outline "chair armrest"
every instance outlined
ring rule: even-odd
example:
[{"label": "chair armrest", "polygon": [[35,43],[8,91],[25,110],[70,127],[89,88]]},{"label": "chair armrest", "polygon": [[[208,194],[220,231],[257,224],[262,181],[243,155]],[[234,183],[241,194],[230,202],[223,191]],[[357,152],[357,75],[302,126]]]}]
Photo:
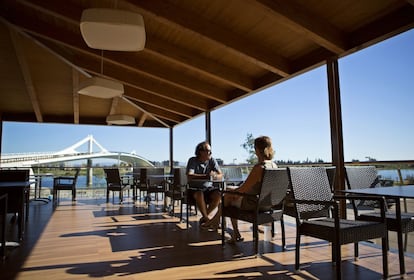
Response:
[{"label": "chair armrest", "polygon": [[243,193],[235,191],[228,191],[225,190],[221,191],[222,196],[224,196],[224,194],[228,194],[240,196],[245,197],[252,197],[256,198],[259,196],[255,194],[253,194]]},{"label": "chair armrest", "polygon": [[379,206],[381,213],[381,220],[385,220],[386,215],[385,214],[387,208],[386,207],[386,201],[385,197],[381,196],[365,195],[358,195],[350,193],[343,195],[334,196],[335,198],[337,197],[348,200],[371,200],[378,201],[380,204],[380,208]]},{"label": "chair armrest", "polygon": [[73,176],[60,176],[58,177],[54,177],[54,179],[67,180],[72,180],[76,178]]}]

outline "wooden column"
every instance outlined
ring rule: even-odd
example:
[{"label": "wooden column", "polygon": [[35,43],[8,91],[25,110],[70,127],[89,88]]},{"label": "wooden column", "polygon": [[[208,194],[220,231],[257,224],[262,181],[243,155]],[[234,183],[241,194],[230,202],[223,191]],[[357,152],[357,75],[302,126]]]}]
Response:
[{"label": "wooden column", "polygon": [[[330,117],[331,139],[332,161],[333,165],[336,167],[335,186],[335,190],[345,190],[345,176],[344,159],[343,142],[342,119],[341,107],[340,92],[339,77],[338,62],[337,58],[332,58],[327,61],[327,71],[329,98]],[[345,217],[346,213],[345,200],[341,205],[340,213],[341,217]]]},{"label": "wooden column", "polygon": [[[1,137],[3,137],[2,133],[3,125],[3,121],[1,115],[0,116],[0,160],[1,160],[2,150],[2,142],[3,138]],[[1,166],[1,161],[0,162],[0,168]]]},{"label": "wooden column", "polygon": [[206,132],[205,130],[206,139],[210,144],[212,147],[211,136],[211,113],[210,111],[206,111],[205,114],[205,126]]},{"label": "wooden column", "polygon": [[173,127],[170,127],[169,130],[169,148],[170,153],[169,157],[170,161],[170,174],[173,174],[174,163],[173,156]]}]

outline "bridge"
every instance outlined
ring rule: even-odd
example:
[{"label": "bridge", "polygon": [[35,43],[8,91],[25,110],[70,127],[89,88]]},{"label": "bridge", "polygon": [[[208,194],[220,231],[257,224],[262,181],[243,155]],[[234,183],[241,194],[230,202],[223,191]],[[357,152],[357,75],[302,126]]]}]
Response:
[{"label": "bridge", "polygon": [[[0,167],[34,167],[47,164],[54,163],[83,160],[101,159],[103,158],[116,160],[128,163],[135,167],[154,167],[149,161],[142,157],[133,153],[117,152],[112,152],[108,151],[95,140],[92,135],[89,135],[73,145],[58,152],[30,153],[25,153],[3,154],[1,156]],[[86,146],[87,144],[87,152],[78,151],[80,147]],[[93,151],[94,146],[98,148],[98,151]]]}]

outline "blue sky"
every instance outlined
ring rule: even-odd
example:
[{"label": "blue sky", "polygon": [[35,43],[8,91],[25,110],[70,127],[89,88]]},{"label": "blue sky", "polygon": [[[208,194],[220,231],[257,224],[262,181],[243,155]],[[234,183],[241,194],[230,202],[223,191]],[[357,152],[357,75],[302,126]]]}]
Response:
[{"label": "blue sky", "polygon": [[[339,60],[345,160],[350,161],[354,159],[365,160],[370,157],[380,160],[414,160],[414,131],[413,127],[414,115],[414,29],[386,41],[348,56]],[[223,159],[225,163],[243,163],[249,155],[241,146],[250,132],[254,136],[267,135],[271,137],[276,151],[275,159],[299,161],[321,159],[327,162],[331,162],[328,95],[326,73],[326,67],[323,66],[214,111],[211,113],[212,127],[212,148],[214,157]],[[3,128],[2,153],[41,152],[50,152],[62,150],[91,134],[104,147],[110,151],[135,152],[145,158],[155,161],[161,161],[169,159],[169,129],[144,128],[18,123],[4,122]],[[174,128],[174,159],[184,163],[193,155],[195,145],[204,140],[205,120],[202,116]]]}]

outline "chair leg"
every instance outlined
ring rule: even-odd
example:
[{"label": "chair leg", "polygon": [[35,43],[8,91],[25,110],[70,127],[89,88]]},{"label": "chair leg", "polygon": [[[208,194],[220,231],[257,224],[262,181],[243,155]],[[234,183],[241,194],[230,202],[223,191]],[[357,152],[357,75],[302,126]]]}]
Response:
[{"label": "chair leg", "polygon": [[109,200],[109,189],[107,189],[106,196],[106,201],[108,204]]},{"label": "chair leg", "polygon": [[300,239],[300,235],[299,231],[297,231],[296,236],[296,241],[295,258],[295,270],[299,270],[300,268]]},{"label": "chair leg", "polygon": [[259,241],[258,232],[258,226],[257,222],[254,222],[253,225],[253,233],[254,247],[256,258],[258,254],[258,239]]},{"label": "chair leg", "polygon": [[222,245],[224,248],[225,244],[225,218],[223,214],[223,210],[222,212],[221,219],[221,230],[222,228],[221,233]]},{"label": "chair leg", "polygon": [[383,263],[383,278],[386,279],[388,278],[388,273],[389,275],[388,268],[388,239],[389,238],[386,237],[382,238],[382,245]]},{"label": "chair leg", "polygon": [[283,215],[282,216],[280,222],[281,227],[282,241],[282,251],[285,251],[286,247],[286,242],[285,229]]},{"label": "chair leg", "polygon": [[359,256],[359,245],[357,241],[355,244],[354,242],[354,259],[357,260]]},{"label": "chair leg", "polygon": [[187,202],[186,207],[186,224],[188,230],[189,224],[189,211],[191,208]]},{"label": "chair leg", "polygon": [[335,251],[335,255],[336,273],[336,279],[342,279],[341,259],[341,245],[339,244],[332,244],[332,249],[333,247]]},{"label": "chair leg", "polygon": [[72,201],[76,201],[76,190],[74,187],[72,190]]}]

